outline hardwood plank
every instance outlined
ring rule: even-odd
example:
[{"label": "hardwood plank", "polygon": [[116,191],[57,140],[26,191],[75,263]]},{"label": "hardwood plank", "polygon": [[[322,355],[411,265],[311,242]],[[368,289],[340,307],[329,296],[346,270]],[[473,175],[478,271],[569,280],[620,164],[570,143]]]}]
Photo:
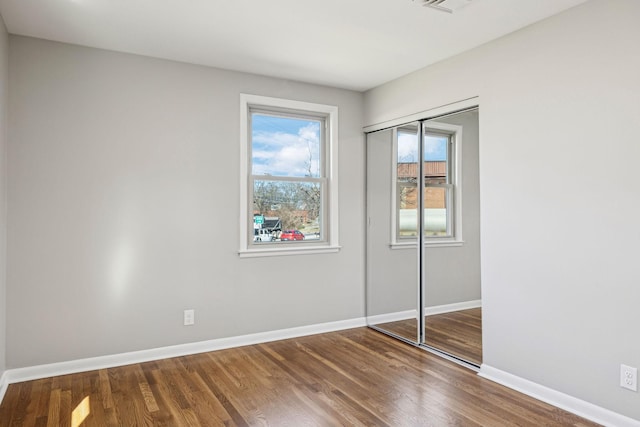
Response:
[{"label": "hardwood plank", "polygon": [[106,409],[112,408],[114,405],[112,398],[112,392],[108,373],[106,369],[99,370],[99,384],[100,388],[99,393],[102,398],[101,400],[103,408]]},{"label": "hardwood plank", "polygon": [[51,389],[50,399],[49,410],[47,418],[47,427],[54,427],[60,425],[60,418],[61,396],[61,389],[57,388],[52,390]]},{"label": "hardwood plank", "polygon": [[17,425],[22,424],[25,419],[27,415],[27,411],[29,407],[31,402],[31,395],[33,384],[24,384],[21,388],[16,400],[14,402],[14,408],[12,412],[11,419],[11,423]]},{"label": "hardwood plank", "polygon": [[[38,416],[38,412],[40,400],[40,396],[46,395],[48,393],[43,392],[44,384],[41,382],[33,382],[32,385],[31,396],[30,400],[26,409],[26,413],[22,424],[28,426],[35,425]],[[19,423],[13,423],[19,426]]]},{"label": "hardwood plank", "polygon": [[121,367],[45,379],[10,385],[0,408],[0,425],[51,426],[70,425],[72,410],[87,397],[90,411],[82,426],[303,426],[451,426],[569,426],[592,427],[596,424],[481,378],[471,371],[425,351],[405,344],[367,328],[348,330]]}]

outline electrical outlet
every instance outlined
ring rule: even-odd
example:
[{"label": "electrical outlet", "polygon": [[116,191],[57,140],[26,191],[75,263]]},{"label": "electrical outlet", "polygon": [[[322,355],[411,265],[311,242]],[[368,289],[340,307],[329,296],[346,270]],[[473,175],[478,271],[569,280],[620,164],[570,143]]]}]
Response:
[{"label": "electrical outlet", "polygon": [[187,309],[189,310],[184,310],[184,325],[186,326],[190,325],[194,325],[195,321],[195,310],[193,309]]},{"label": "electrical outlet", "polygon": [[622,364],[620,371],[620,386],[627,389],[637,392],[637,368],[628,366]]}]

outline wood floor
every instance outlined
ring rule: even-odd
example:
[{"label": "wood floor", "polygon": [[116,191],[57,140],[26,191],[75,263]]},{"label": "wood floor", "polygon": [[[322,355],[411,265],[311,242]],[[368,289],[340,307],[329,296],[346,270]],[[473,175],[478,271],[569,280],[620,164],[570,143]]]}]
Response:
[{"label": "wood floor", "polygon": [[[453,312],[427,316],[425,320],[425,330],[426,344],[455,356],[476,365],[480,366],[482,362],[482,320],[481,307]],[[413,319],[375,325],[380,328],[405,338],[415,341],[417,337],[417,321]]]},{"label": "wood floor", "polygon": [[0,408],[1,426],[248,426],[469,426],[596,426],[590,422],[481,378],[472,371],[367,328],[349,330],[96,371],[50,378],[10,385]]}]

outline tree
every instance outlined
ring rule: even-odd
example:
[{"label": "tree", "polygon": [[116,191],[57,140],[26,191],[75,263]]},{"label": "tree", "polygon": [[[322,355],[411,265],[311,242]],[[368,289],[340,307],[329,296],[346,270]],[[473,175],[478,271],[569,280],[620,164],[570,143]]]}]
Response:
[{"label": "tree", "polygon": [[305,220],[315,222],[319,217],[321,206],[320,184],[305,182],[296,182],[269,180],[256,180],[254,184],[253,204],[254,212],[267,216],[276,216],[280,218],[283,228],[288,229],[299,229],[305,225]]}]

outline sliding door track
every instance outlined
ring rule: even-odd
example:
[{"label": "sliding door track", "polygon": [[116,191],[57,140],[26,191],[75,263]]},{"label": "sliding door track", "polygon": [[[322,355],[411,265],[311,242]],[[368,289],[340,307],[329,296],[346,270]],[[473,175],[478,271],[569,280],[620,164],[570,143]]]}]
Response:
[{"label": "sliding door track", "polygon": [[479,373],[480,366],[472,363],[436,348],[425,344],[421,344],[391,332],[385,330],[374,325],[367,325],[369,328],[386,335],[410,345],[424,350],[440,357],[474,371]]}]

